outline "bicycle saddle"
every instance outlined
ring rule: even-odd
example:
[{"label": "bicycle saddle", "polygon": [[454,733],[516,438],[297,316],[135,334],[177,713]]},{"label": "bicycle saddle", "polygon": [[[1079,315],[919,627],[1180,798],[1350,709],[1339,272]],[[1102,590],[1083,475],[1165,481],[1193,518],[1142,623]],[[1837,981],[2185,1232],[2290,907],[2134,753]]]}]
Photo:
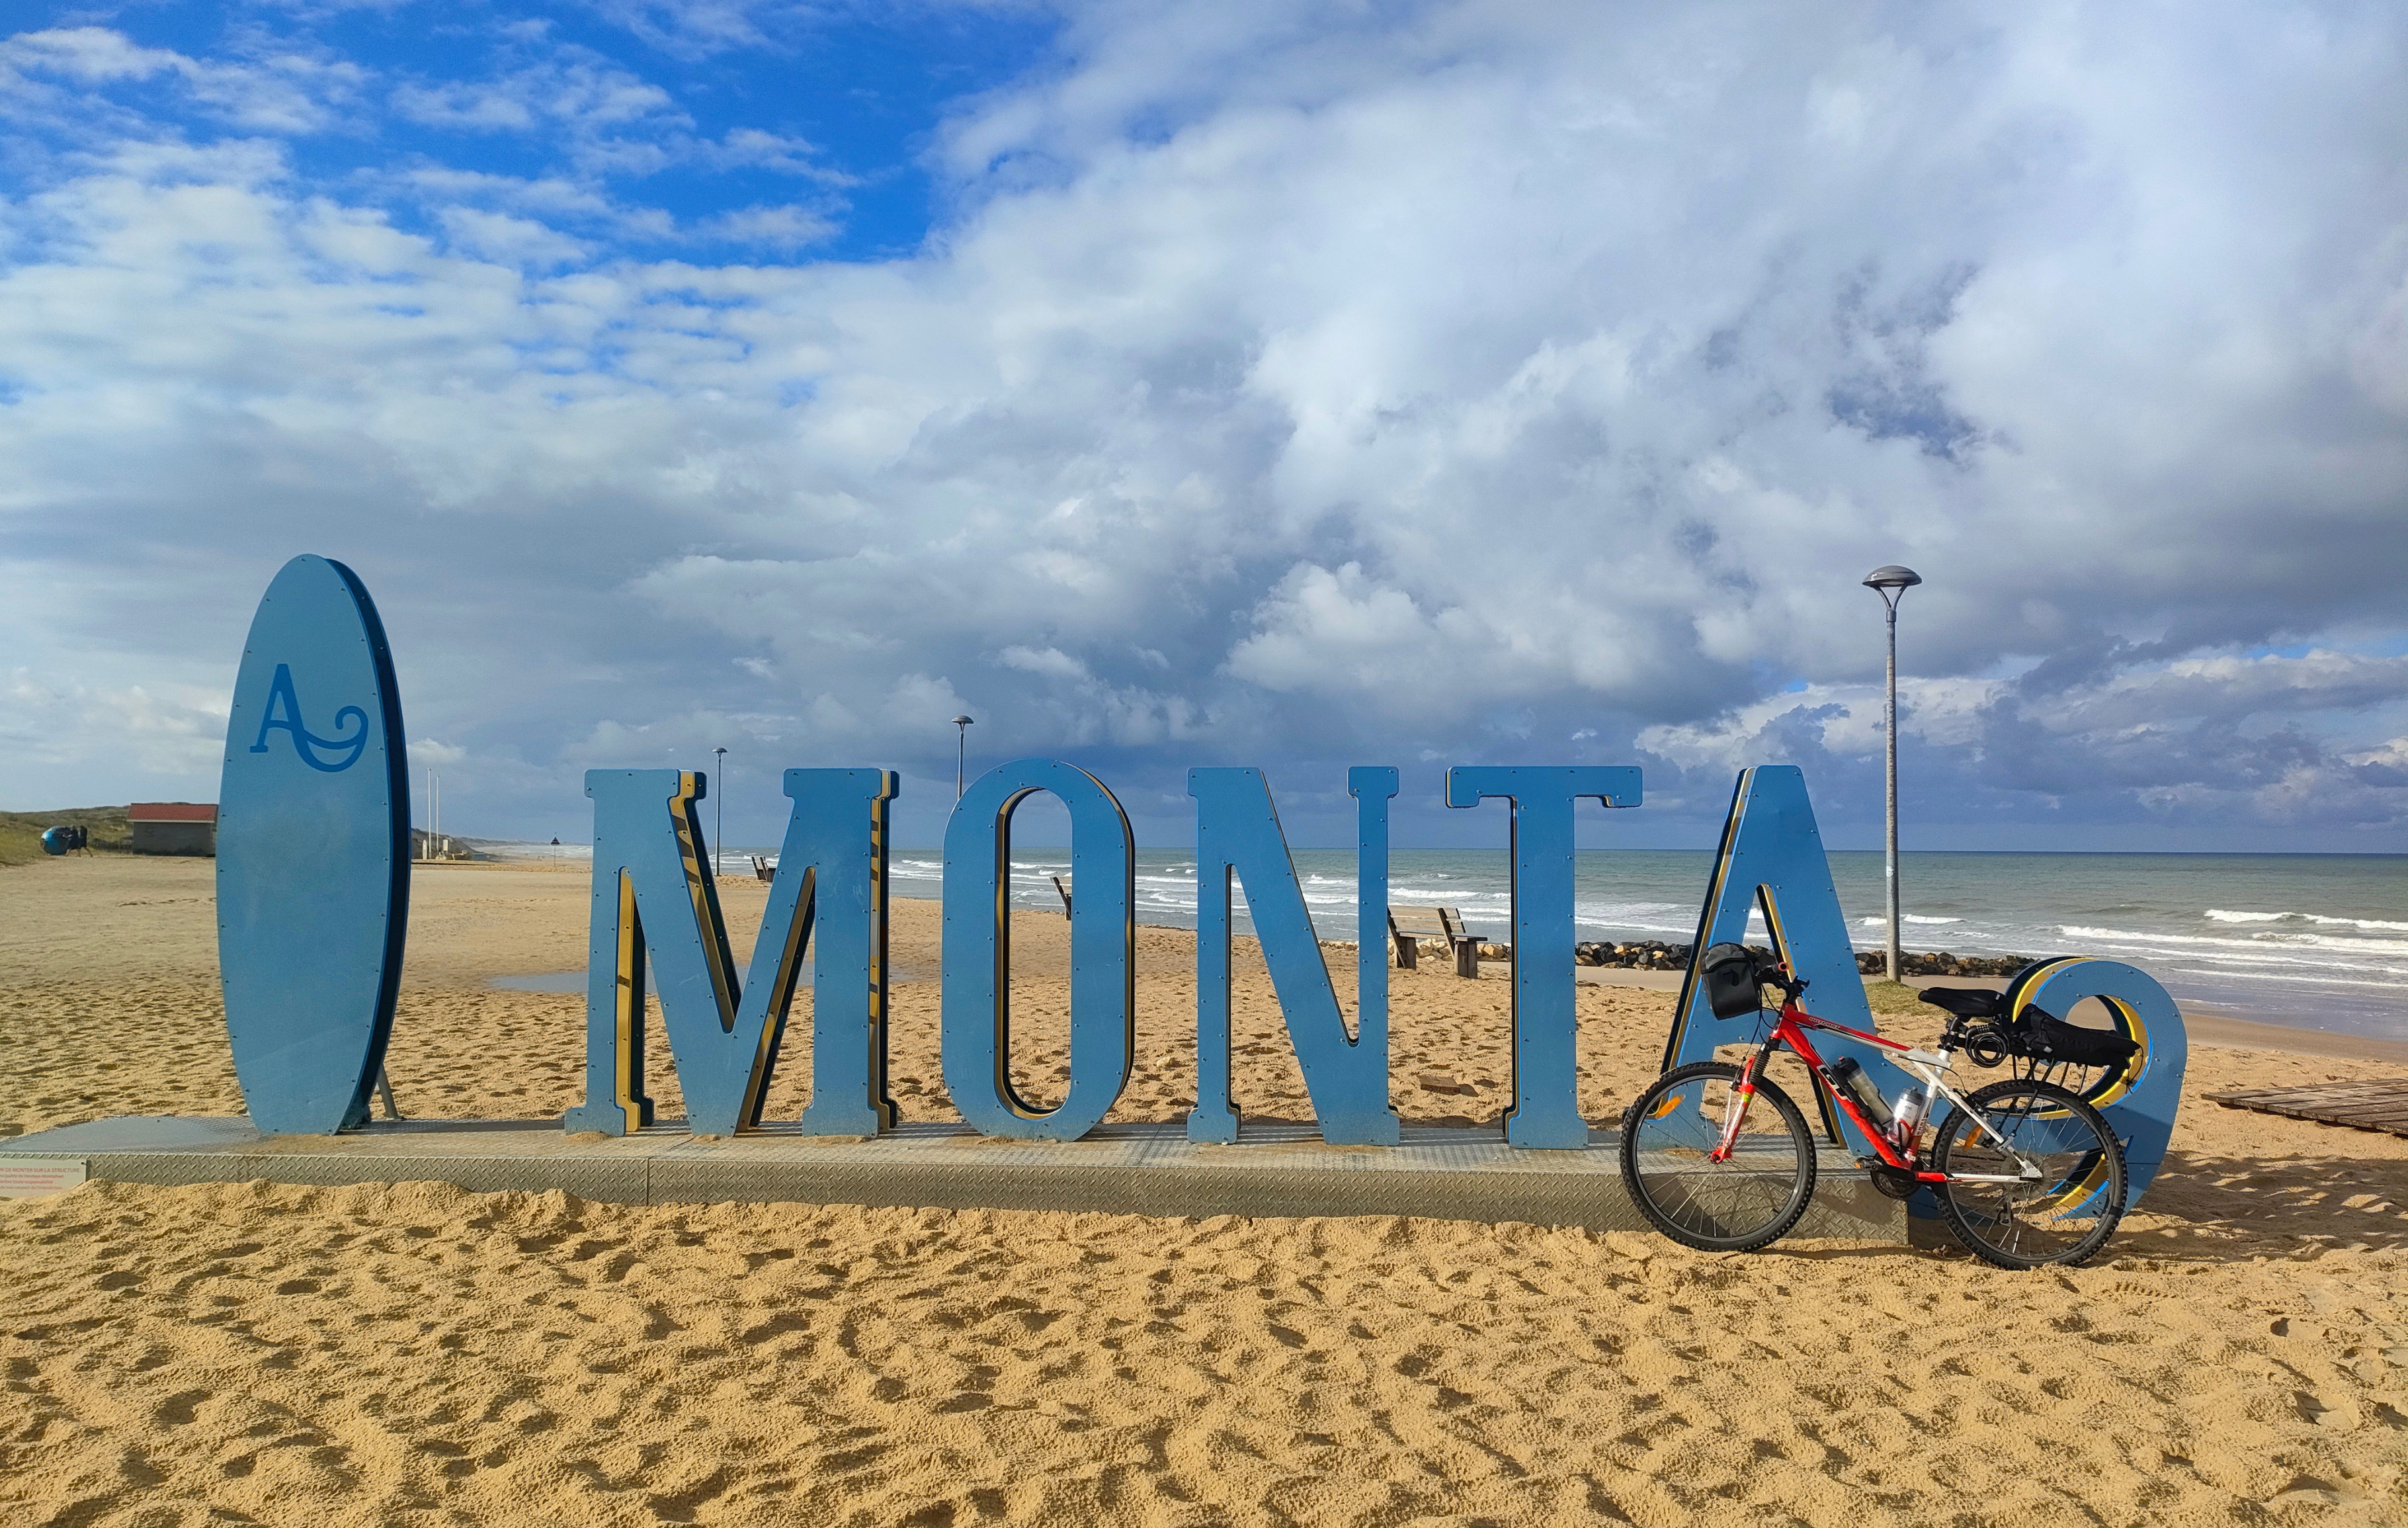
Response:
[{"label": "bicycle saddle", "polygon": [[1962,1017],[1982,1018],[2003,1016],[2003,993],[1980,988],[1935,987],[1918,990],[1917,996],[1920,1001]]}]

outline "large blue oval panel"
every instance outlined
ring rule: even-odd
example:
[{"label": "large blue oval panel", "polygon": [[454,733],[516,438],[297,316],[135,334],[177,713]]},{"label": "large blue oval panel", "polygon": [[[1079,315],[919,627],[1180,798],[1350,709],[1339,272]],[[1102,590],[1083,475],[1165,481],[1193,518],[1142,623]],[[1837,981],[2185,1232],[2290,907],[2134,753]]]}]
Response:
[{"label": "large blue oval panel", "polygon": [[409,829],[405,739],[397,689],[382,625],[367,592],[347,566],[312,555],[292,559],[270,584],[251,625],[235,686],[221,788],[216,865],[222,986],[237,1076],[253,1123],[265,1133],[324,1133],[364,1123],[389,1032],[401,971],[408,898]]}]

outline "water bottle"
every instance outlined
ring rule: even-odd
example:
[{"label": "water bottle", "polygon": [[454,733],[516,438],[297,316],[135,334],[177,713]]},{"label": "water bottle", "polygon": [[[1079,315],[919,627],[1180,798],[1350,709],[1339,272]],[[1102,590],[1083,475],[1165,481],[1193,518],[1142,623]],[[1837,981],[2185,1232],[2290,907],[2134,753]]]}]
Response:
[{"label": "water bottle", "polygon": [[1914,1129],[1922,1119],[1926,1100],[1921,1088],[1911,1087],[1901,1092],[1892,1110],[1893,1123],[1901,1134]]},{"label": "water bottle", "polygon": [[1927,1103],[1926,1093],[1918,1088],[1911,1087],[1901,1092],[1893,1108],[1893,1117],[1890,1131],[1893,1141],[1902,1148],[1911,1138],[1922,1118]]},{"label": "water bottle", "polygon": [[1878,1128],[1887,1128],[1892,1121],[1891,1112],[1872,1083],[1854,1058],[1842,1057],[1831,1064],[1829,1071],[1833,1082],[1846,1090],[1849,1096],[1869,1121]]}]

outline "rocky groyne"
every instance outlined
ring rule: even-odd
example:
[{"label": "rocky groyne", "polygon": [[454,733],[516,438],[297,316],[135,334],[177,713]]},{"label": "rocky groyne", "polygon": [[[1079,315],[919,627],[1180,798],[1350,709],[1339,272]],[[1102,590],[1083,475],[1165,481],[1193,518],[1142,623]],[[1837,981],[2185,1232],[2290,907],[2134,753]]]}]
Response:
[{"label": "rocky groyne", "polygon": [[[1636,941],[1627,943],[1584,942],[1576,945],[1576,960],[1584,966],[1662,971],[1686,971],[1691,960],[1692,945],[1656,941]],[[1902,953],[1903,976],[2010,977],[2031,961],[2024,956],[1962,956],[1947,951]],[[1876,975],[1885,970],[1885,958],[1880,951],[1857,952],[1856,962],[1860,974]],[[1750,949],[1770,959],[1771,953],[1767,947],[1750,945]],[[1510,951],[1493,958],[1484,946],[1483,959],[1510,957]]]}]

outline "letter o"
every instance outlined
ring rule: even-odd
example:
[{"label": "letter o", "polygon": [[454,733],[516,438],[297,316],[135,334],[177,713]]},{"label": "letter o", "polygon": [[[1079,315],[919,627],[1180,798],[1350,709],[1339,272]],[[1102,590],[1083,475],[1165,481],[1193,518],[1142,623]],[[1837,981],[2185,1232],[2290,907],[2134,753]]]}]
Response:
[{"label": "letter o", "polygon": [[[1086,771],[1058,760],[1033,758],[1004,763],[970,785],[958,802],[945,833],[940,1049],[946,1087],[964,1119],[985,1135],[1039,1140],[1077,1140],[1102,1120],[1125,1088],[1132,1067],[1134,1045],[1134,844],[1125,813],[1108,788]],[[1071,819],[1072,888],[1069,1083],[1060,1106],[1040,1113],[1017,1095],[1010,1080],[1010,994],[1009,855],[1010,817],[1023,800],[1041,790],[1061,800]]]},{"label": "letter o", "polygon": [[2187,1040],[2179,1009],[2163,987],[2146,973],[2124,962],[2072,956],[2036,963],[2015,975],[2003,995],[2008,1013],[2020,1016],[2028,1005],[2063,1019],[2082,998],[2100,998],[2119,1031],[2141,1046],[2126,1067],[2100,1077],[2085,1089],[2086,1100],[2099,1109],[2124,1146],[2128,1175],[2127,1208],[2136,1206],[2159,1169],[2170,1144],[2187,1059]]}]

